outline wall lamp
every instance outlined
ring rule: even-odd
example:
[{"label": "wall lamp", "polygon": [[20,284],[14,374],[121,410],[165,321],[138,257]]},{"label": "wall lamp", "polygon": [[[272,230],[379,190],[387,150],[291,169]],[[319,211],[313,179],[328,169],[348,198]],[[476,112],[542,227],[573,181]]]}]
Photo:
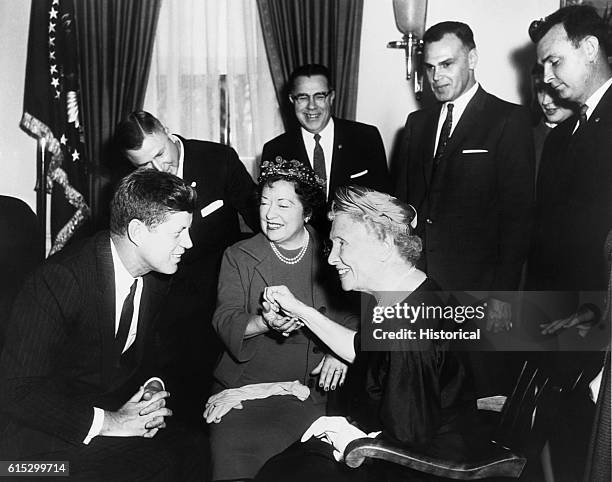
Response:
[{"label": "wall lamp", "polygon": [[406,80],[413,80],[413,85],[416,98],[420,99],[423,88],[422,63],[423,47],[422,38],[425,30],[425,26],[427,7],[427,0],[393,0],[393,7],[396,25],[398,29],[403,35],[402,40],[389,42],[386,47],[391,48],[405,49],[406,58]]}]

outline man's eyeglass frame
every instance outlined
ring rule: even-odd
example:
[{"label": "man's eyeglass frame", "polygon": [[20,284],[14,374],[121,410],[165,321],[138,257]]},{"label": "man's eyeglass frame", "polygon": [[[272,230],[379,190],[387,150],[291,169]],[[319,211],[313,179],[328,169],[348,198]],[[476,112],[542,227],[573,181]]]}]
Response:
[{"label": "man's eyeglass frame", "polygon": [[294,95],[290,95],[291,101],[301,106],[306,106],[313,100],[315,104],[322,105],[334,90],[332,89],[326,92],[317,92],[311,95],[303,93]]}]

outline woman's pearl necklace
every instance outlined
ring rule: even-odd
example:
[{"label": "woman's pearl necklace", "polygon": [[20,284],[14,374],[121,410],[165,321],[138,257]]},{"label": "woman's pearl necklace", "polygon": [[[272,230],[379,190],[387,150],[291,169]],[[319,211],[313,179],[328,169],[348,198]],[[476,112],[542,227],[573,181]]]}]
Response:
[{"label": "woman's pearl necklace", "polygon": [[279,251],[274,242],[270,241],[270,245],[273,251],[280,261],[286,264],[291,265],[296,264],[301,261],[305,254],[307,250],[309,243],[310,236],[306,230],[304,230],[306,235],[306,241],[303,246],[295,257],[291,258],[285,256]]}]

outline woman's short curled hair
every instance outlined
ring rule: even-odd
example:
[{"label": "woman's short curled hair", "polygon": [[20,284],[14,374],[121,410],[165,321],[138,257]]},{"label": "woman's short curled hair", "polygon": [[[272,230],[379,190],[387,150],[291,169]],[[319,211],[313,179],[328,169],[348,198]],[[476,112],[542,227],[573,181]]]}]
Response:
[{"label": "woman's short curled hair", "polygon": [[373,233],[381,240],[390,238],[398,249],[400,255],[408,262],[415,264],[422,252],[422,240],[414,234],[411,225],[417,214],[413,206],[409,205],[390,195],[360,186],[351,185],[337,188],[328,217],[332,221],[337,214],[346,214],[352,219],[365,225],[369,232]]}]

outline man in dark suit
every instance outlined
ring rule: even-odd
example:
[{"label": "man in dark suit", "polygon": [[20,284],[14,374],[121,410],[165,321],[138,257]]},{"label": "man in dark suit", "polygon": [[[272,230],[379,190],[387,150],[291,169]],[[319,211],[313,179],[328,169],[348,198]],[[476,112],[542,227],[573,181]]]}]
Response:
[{"label": "man in dark suit", "polygon": [[191,437],[177,428],[166,428],[166,420],[173,412],[166,407],[167,392],[161,379],[148,377],[155,375],[152,350],[154,323],[167,283],[151,273],[174,274],[182,255],[192,246],[188,231],[196,204],[195,191],[171,174],[140,170],[123,179],[111,204],[111,230],[69,247],[49,259],[28,278],[14,305],[0,362],[0,410],[8,417],[1,433],[0,452],[5,459],[69,461],[71,478],[92,480],[180,480],[191,475],[181,472],[183,456],[200,457],[190,449]]},{"label": "man in dark suit", "polygon": [[[418,211],[417,233],[422,237],[424,245],[422,267],[446,290],[508,291],[517,289],[528,246],[534,178],[534,156],[532,135],[528,110],[500,99],[486,92],[476,81],[474,72],[477,62],[477,52],[470,26],[459,22],[443,22],[429,28],[424,36],[424,58],[427,77],[438,104],[412,113],[408,116],[400,146],[398,183],[396,192],[399,198],[413,205]],[[511,328],[511,304],[506,296],[489,293],[487,328],[497,331]]]},{"label": "man in dark suit", "polygon": [[[116,145],[135,167],[146,167],[175,174],[196,189],[198,195],[197,206],[190,232],[194,246],[186,255],[172,281],[168,300],[164,308],[168,359],[171,366],[169,376],[176,379],[174,403],[185,406],[181,414],[200,421],[202,407],[208,395],[207,385],[212,379],[212,369],[221,348],[210,325],[216,302],[217,284],[223,250],[241,238],[238,212],[253,231],[259,230],[259,218],[254,183],[232,147],[212,142],[188,139],[170,133],[157,118],[147,112],[139,111],[132,113],[118,125],[115,135]],[[196,389],[185,381],[192,379],[201,380]]]},{"label": "man in dark suit", "polygon": [[[598,299],[600,309],[609,282],[606,261],[601,255],[608,233],[612,227],[612,70],[609,65],[607,47],[607,27],[594,8],[586,5],[561,8],[541,21],[532,22],[529,33],[537,48],[538,63],[544,67],[544,82],[551,86],[561,98],[579,105],[578,113],[557,126],[548,136],[544,145],[537,185],[535,229],[528,263],[527,288],[544,293],[551,318],[561,320],[555,325],[569,327],[579,320],[586,305],[579,307],[581,301]],[[566,405],[558,415],[565,421],[551,435],[551,448],[556,479],[561,473],[569,480],[580,480],[585,464],[589,437],[596,408],[580,385],[585,386],[604,366],[602,350],[579,353],[560,352],[556,357],[558,375],[569,376],[580,373],[580,382],[574,390],[566,395]],[[595,350],[609,342],[609,331],[599,331],[609,324],[609,319],[592,329],[588,337],[598,342],[590,347]],[[605,254],[609,262],[609,243]],[[592,305],[592,312],[601,310]],[[600,321],[596,313],[593,322]]]},{"label": "man in dark suit", "polygon": [[528,280],[530,288],[540,290],[605,291],[607,284],[606,266],[600,259],[607,233],[612,227],[612,183],[612,72],[607,58],[605,25],[593,9],[582,6],[561,9],[531,31],[532,37],[537,42],[538,60],[544,67],[544,81],[552,87],[561,98],[582,106],[583,120],[579,113],[568,119],[551,132],[544,145],[537,191],[535,235],[529,262]]},{"label": "man in dark suit", "polygon": [[[390,192],[391,186],[383,143],[378,129],[373,126],[334,117],[331,114],[335,93],[329,70],[324,66],[316,64],[309,64],[298,67],[291,75],[288,84],[290,91],[289,99],[293,106],[299,125],[266,143],[263,148],[262,160],[272,160],[277,156],[289,159],[296,159],[312,167],[320,178],[325,181],[327,198],[332,199],[336,188],[343,185],[356,184],[385,192]],[[323,209],[318,215],[319,222],[325,213]]]}]

